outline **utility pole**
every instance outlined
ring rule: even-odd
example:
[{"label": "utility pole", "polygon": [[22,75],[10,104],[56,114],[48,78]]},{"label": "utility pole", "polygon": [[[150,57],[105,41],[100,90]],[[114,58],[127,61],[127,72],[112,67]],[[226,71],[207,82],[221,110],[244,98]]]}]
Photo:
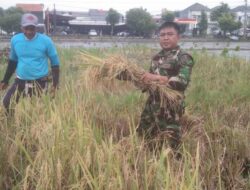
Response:
[{"label": "utility pole", "polygon": [[55,5],[54,3],[54,7],[53,20],[53,32],[55,35],[56,29],[56,10]]},{"label": "utility pole", "polygon": [[247,11],[248,9],[247,4],[247,0],[245,0],[245,6],[244,19],[244,39],[248,38],[247,37],[246,29],[247,27]]},{"label": "utility pole", "polygon": [[46,30],[48,36],[50,33],[50,17],[49,8],[47,8],[46,13],[46,28],[47,32]]}]

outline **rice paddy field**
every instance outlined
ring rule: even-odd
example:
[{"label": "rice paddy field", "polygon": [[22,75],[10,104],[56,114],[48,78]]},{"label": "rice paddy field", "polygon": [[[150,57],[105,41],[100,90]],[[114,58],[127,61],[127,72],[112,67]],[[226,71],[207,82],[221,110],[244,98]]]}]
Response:
[{"label": "rice paddy field", "polygon": [[[147,69],[152,55],[158,51],[142,46],[131,46],[124,48],[66,49],[59,49],[61,64],[61,73],[60,88],[55,98],[45,95],[40,98],[35,97],[23,99],[15,107],[15,115],[11,118],[6,118],[2,106],[0,112],[0,189],[27,190],[34,189],[43,190],[47,189],[66,190],[86,189],[101,190],[199,190],[250,190],[250,113],[250,90],[249,86],[250,76],[250,62],[234,57],[229,57],[225,54],[219,56],[210,55],[205,52],[191,52],[196,63],[193,69],[191,82],[186,93],[186,114],[182,119],[183,130],[181,146],[178,151],[181,156],[177,159],[174,152],[166,145],[158,149],[149,148],[146,141],[136,135],[136,130],[147,95],[130,83],[125,81],[107,79],[97,80],[88,70],[88,66],[82,56],[81,51],[87,52],[100,60],[115,55],[121,55],[131,62],[138,64],[140,68]],[[0,64],[0,78],[3,77],[6,65]],[[5,92],[0,92],[2,98]]]}]

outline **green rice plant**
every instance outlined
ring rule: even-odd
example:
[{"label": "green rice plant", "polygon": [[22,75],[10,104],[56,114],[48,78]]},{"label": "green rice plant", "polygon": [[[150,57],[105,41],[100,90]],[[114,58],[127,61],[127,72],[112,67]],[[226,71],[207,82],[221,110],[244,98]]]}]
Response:
[{"label": "green rice plant", "polygon": [[222,56],[227,56],[229,52],[228,48],[224,48],[221,53]]},{"label": "green rice plant", "polygon": [[[249,143],[250,137],[249,111],[250,107],[249,101],[250,95],[248,87],[250,63],[237,58],[215,56],[204,53],[192,52],[196,63],[193,69],[191,82],[186,94],[186,113],[182,121],[182,146],[178,149],[179,157],[165,143],[160,150],[148,148],[148,142],[137,136],[136,130],[147,96],[128,82],[115,80],[111,83],[104,80],[96,84],[91,75],[82,76],[82,60],[78,53],[78,49],[60,49],[59,52],[62,64],[61,73],[60,88],[54,100],[48,94],[30,99],[21,99],[15,108],[14,118],[7,118],[1,106],[0,115],[0,189],[185,189],[189,190],[198,189],[250,189],[249,176],[243,176],[244,165],[250,157]],[[138,62],[141,68],[147,68],[145,57],[149,58],[155,50],[144,47],[130,47],[126,48],[90,49],[91,54],[104,59],[115,54],[121,54]]]},{"label": "green rice plant", "polygon": [[240,50],[240,46],[236,46],[235,49],[235,51],[239,51]]}]

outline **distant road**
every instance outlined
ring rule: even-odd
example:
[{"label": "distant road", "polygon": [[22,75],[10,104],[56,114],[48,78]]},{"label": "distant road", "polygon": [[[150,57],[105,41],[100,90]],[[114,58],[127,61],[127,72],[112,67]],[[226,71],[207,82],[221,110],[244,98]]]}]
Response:
[{"label": "distant road", "polygon": [[[57,46],[61,48],[102,48],[119,47],[123,47],[136,45],[140,45],[145,46],[156,49],[160,49],[157,39],[145,39],[133,38],[135,39],[129,38],[119,38],[107,39],[105,38],[101,39],[97,38],[93,39],[84,38],[72,39],[63,39],[55,38],[54,41]],[[210,53],[217,55],[221,54],[224,49],[227,49],[229,55],[236,56],[250,61],[250,42],[231,41],[209,41],[194,39],[182,39],[179,44],[182,48],[188,50],[205,50]],[[0,40],[0,50],[6,47],[9,47],[9,40],[5,39],[6,40]]]},{"label": "distant road", "polygon": [[[129,45],[145,45],[154,48],[159,48],[158,39],[149,39],[135,38],[113,37],[115,38],[105,37],[102,38],[98,37],[90,39],[86,37],[77,38],[69,37],[52,37],[56,45],[63,48],[82,47],[87,48],[91,48],[104,47],[102,48],[111,47],[123,47]],[[228,41],[228,39],[218,41],[218,39],[207,39],[193,38],[189,39],[185,38],[180,40],[180,44],[183,49],[195,49],[200,50],[204,49],[211,50],[223,50],[225,47],[229,50],[236,50],[234,49],[243,50],[250,50],[250,42],[246,41]],[[9,39],[0,39],[0,49],[4,48],[9,46]]]}]

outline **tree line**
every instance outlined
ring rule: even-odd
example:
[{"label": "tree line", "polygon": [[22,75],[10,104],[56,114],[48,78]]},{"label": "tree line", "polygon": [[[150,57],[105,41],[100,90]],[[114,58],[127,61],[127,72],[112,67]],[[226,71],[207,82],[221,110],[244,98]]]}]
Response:
[{"label": "tree line", "polygon": [[[146,9],[140,8],[134,8],[129,10],[126,14],[126,23],[130,33],[133,35],[148,37],[151,36],[157,27],[157,23],[154,20],[152,16]],[[237,29],[241,27],[241,21],[235,21],[235,14],[231,12],[229,7],[226,3],[222,3],[219,7],[215,9],[211,12],[211,21],[217,21],[221,30],[225,33],[228,31],[230,32]],[[21,9],[15,7],[11,7],[5,10],[0,7],[0,28],[8,33],[16,32],[20,30],[20,19],[23,12]],[[110,24],[111,30],[111,35],[115,34],[114,33],[114,28],[121,18],[122,15],[116,10],[111,8],[108,12],[106,18],[106,23]],[[208,20],[207,15],[203,10],[198,25],[199,34],[205,36],[208,26]],[[179,11],[169,11],[165,9],[162,12],[161,18],[161,22],[168,21],[172,21],[179,16]]]},{"label": "tree line", "polygon": [[0,29],[3,30],[9,34],[13,32],[20,31],[20,19],[23,12],[20,8],[12,7],[9,8],[5,10],[4,9],[0,7]]}]

